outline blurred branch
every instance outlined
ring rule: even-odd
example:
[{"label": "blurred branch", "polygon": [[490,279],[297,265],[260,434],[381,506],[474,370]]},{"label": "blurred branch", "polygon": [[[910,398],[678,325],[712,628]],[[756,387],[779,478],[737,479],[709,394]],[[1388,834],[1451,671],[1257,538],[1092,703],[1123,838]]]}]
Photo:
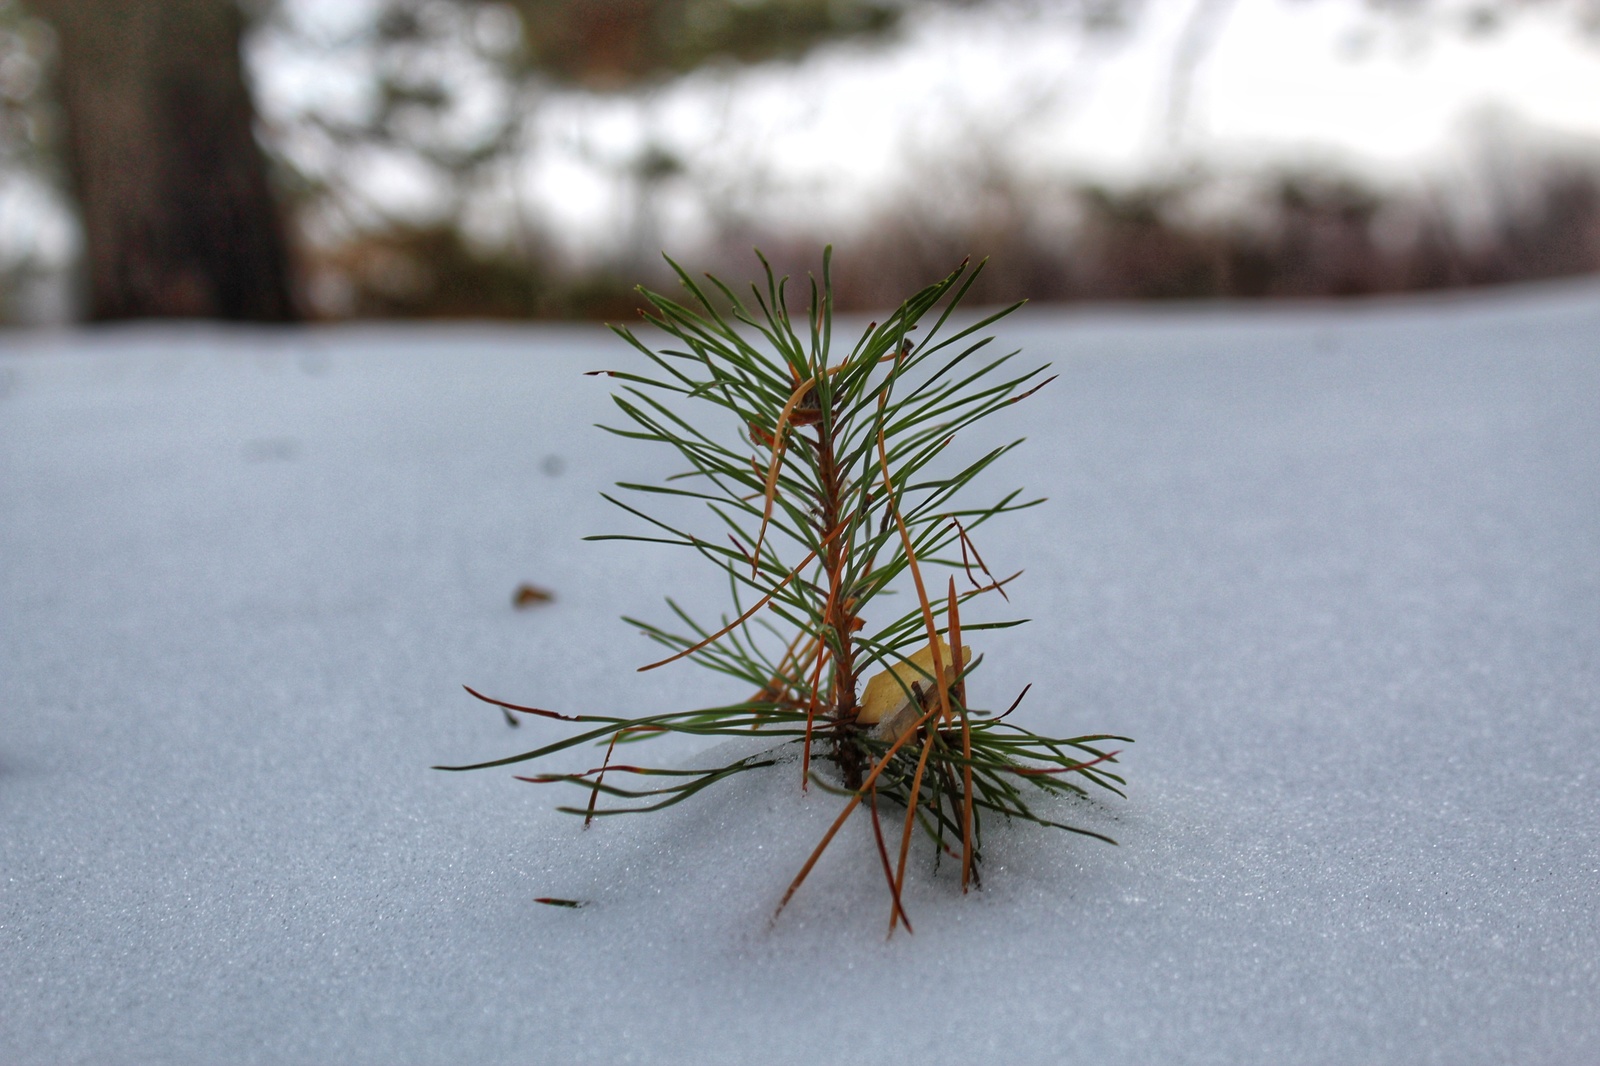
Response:
[{"label": "blurred branch", "polygon": [[541,76],[591,89],[615,90],[688,72],[714,61],[754,62],[796,58],[821,43],[838,38],[881,35],[898,23],[901,6],[864,0],[513,0],[512,6],[521,16],[526,47],[522,55],[527,68]]}]

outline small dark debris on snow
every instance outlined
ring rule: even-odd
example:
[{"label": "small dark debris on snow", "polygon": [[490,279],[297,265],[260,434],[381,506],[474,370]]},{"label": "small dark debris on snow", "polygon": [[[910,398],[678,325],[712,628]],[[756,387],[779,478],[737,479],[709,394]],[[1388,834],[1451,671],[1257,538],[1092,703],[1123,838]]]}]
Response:
[{"label": "small dark debris on snow", "polygon": [[524,582],[516,588],[512,598],[513,606],[519,609],[525,609],[554,601],[554,592]]}]

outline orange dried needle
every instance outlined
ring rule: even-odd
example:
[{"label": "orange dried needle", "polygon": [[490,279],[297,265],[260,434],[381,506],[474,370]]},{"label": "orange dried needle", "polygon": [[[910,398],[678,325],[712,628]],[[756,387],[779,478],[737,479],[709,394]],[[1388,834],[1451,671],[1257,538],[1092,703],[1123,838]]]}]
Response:
[{"label": "orange dried needle", "polygon": [[[938,710],[942,721],[948,722],[951,716],[950,706],[938,636],[937,628],[908,529],[899,511],[888,466],[884,433],[880,422],[877,434],[877,443],[886,492],[886,503],[889,512],[894,518],[907,554],[908,564],[912,574],[928,634],[934,669],[934,682],[939,694]],[[931,733],[926,739],[908,799],[906,821],[902,838],[896,879],[897,891],[903,889],[905,870],[922,778],[934,739]],[[890,927],[891,936],[898,916],[892,913]],[[887,398],[884,394],[880,399],[880,412]],[[952,653],[959,659],[960,654],[958,650]]]},{"label": "orange dried needle", "polygon": [[[894,885],[894,895],[897,903],[902,893],[911,837],[914,827],[914,820],[920,796],[920,787],[933,746],[936,729],[929,729],[923,740],[922,750],[914,776],[907,803],[907,813],[901,843]],[[888,935],[892,937],[899,914],[897,909],[892,909]]]},{"label": "orange dried needle", "polygon": [[[758,560],[766,529],[770,522],[781,465],[781,457],[785,448],[784,433],[793,415],[795,409],[814,384],[811,380],[798,384],[779,416],[772,437],[772,453],[765,481],[763,518],[755,545],[754,555]],[[753,565],[752,574],[757,571]]]},{"label": "orange dried needle", "polygon": [[806,634],[802,631],[797,633],[780,658],[769,681],[750,698],[750,702],[777,702],[785,697],[791,687],[784,672],[793,661],[796,673],[799,677],[805,668],[803,661],[807,659],[815,645],[814,639],[806,645],[807,650],[797,656],[797,649]]},{"label": "orange dried needle", "polygon": [[[962,856],[962,889],[965,894],[969,888],[974,856],[973,835],[973,783],[972,779],[970,718],[967,709],[964,679],[955,682],[957,702],[960,708],[964,765],[963,769],[962,824],[963,847]],[[948,585],[948,625],[952,647],[956,650],[952,653],[958,664],[962,662],[958,597],[953,576]]]}]

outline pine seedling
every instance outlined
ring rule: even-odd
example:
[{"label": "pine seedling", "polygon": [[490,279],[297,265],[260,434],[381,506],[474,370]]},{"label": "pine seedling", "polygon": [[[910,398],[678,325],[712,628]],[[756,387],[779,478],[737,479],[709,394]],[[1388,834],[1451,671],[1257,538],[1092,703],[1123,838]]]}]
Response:
[{"label": "pine seedling", "polygon": [[[1086,794],[1089,785],[1119,793],[1110,734],[1052,739],[1009,721],[1028,688],[1001,714],[968,706],[968,680],[982,661],[963,640],[1002,632],[1023,620],[961,621],[967,604],[1005,594],[1020,572],[997,579],[979,552],[973,535],[994,518],[1044,502],[1012,491],[986,502],[980,495],[983,475],[1020,440],[952,462],[960,432],[1027,398],[1049,383],[1046,366],[1017,370],[1011,354],[994,356],[983,332],[1019,304],[960,328],[950,317],[981,271],[966,264],[909,298],[886,322],[869,324],[842,359],[834,350],[829,250],[824,253],[821,284],[811,278],[809,312],[797,328],[770,265],[747,302],[714,277],[705,287],[671,263],[688,294],[687,304],[641,289],[651,308],[643,314],[670,345],[657,351],[627,328],[613,327],[649,364],[644,372],[598,370],[621,384],[614,398],[624,425],[603,428],[619,437],[669,446],[686,466],[663,484],[618,483],[630,495],[702,516],[703,532],[608,494],[605,498],[649,527],[649,532],[589,538],[676,545],[699,554],[730,589],[732,609],[712,628],[669,599],[676,626],[625,619],[672,652],[643,671],[685,659],[748,684],[751,696],[729,705],[628,717],[552,711],[470,694],[505,711],[576,724],[575,734],[517,755],[448,770],[506,767],[590,746],[605,751],[594,767],[519,778],[581,789],[584,803],[560,808],[586,818],[665,809],[729,777],[776,764],[783,746],[799,747],[800,786],[841,794],[846,804],[777,905],[780,912],[855,810],[867,808],[891,902],[889,930],[907,919],[901,902],[909,850],[919,828],[932,841],[934,857],[958,860],[963,891],[979,883],[985,818],[1022,819],[1109,841],[1099,833],[1049,819],[1029,805],[1040,794]],[[708,769],[675,769],[614,761],[618,745],[664,734],[772,738],[772,749]],[[896,856],[884,831],[885,811],[900,811]]]}]

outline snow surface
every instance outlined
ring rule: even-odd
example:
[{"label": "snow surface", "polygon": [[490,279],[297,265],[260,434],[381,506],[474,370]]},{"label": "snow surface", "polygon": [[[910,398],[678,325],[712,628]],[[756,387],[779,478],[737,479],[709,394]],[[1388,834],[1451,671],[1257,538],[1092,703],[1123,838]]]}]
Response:
[{"label": "snow surface", "polygon": [[[297,332],[146,328],[0,337],[0,1062],[1028,1063],[1600,1063],[1600,286],[1584,283],[1496,295],[1348,308],[1020,314],[1002,333],[1063,377],[1015,413],[1030,441],[1000,477],[1052,497],[981,540],[992,566],[1029,568],[1017,598],[1032,625],[985,641],[981,682],[997,705],[1031,679],[1025,722],[1042,731],[1129,733],[1130,797],[1068,810],[1120,838],[1120,848],[1033,827],[994,828],[985,891],[968,897],[920,851],[908,903],[917,934],[884,941],[888,909],[865,821],[854,821],[774,929],[769,911],[842,801],[800,791],[792,764],[737,779],[659,816],[605,821],[588,831],[506,770],[444,775],[427,766],[521,751],[558,732],[552,722],[512,729],[458,685],[560,708],[687,708],[731,695],[692,667],[633,674],[653,649],[615,616],[665,617],[661,594],[698,596],[689,560],[578,538],[625,525],[595,494],[610,480],[666,473],[666,457],[600,435],[609,386],[578,371],[628,363],[628,351],[598,328],[361,328]],[[524,579],[555,589],[553,605],[517,613],[509,594]],[[538,895],[589,900],[580,911],[536,905]]]}]

